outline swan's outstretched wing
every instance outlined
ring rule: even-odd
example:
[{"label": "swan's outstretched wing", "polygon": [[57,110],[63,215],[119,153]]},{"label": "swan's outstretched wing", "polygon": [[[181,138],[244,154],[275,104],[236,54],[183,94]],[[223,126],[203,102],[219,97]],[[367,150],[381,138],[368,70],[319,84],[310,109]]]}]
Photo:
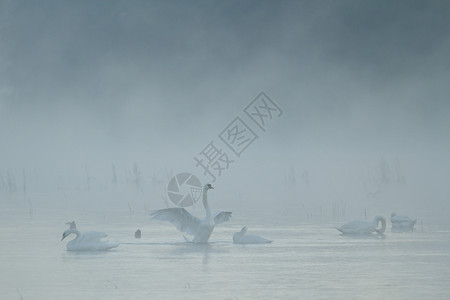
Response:
[{"label": "swan's outstretched wing", "polygon": [[199,226],[201,222],[198,218],[189,213],[186,209],[182,208],[166,208],[168,209],[163,209],[150,212],[149,215],[155,220],[168,221],[174,225],[177,229],[188,234],[193,235],[197,233]]},{"label": "swan's outstretched wing", "polygon": [[229,221],[229,220],[231,217],[232,212],[227,212],[221,211],[223,212],[218,212],[214,217],[214,222],[216,225],[219,224]]}]

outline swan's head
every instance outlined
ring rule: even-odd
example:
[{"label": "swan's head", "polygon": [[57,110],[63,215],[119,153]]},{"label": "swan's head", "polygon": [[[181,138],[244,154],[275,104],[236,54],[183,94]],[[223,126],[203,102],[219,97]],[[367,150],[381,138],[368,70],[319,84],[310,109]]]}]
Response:
[{"label": "swan's head", "polygon": [[205,191],[212,189],[214,189],[214,187],[209,183],[205,184],[205,185],[203,189]]},{"label": "swan's head", "polygon": [[73,222],[68,222],[65,224],[70,226],[68,227],[71,229],[76,229],[76,225],[75,221],[71,221]]},{"label": "swan's head", "polygon": [[379,234],[385,233],[384,232],[386,228],[386,221],[384,217],[380,216],[376,216],[374,219],[374,222],[377,226],[380,221],[381,223],[381,228],[379,229],[375,229],[375,231]]},{"label": "swan's head", "polygon": [[68,230],[67,230],[63,233],[61,241],[65,239],[65,238],[71,234],[72,233]]}]

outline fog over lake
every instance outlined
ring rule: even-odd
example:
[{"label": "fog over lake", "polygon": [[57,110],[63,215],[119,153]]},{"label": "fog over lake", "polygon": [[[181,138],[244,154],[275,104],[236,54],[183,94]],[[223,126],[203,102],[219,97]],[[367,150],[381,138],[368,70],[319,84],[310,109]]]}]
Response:
[{"label": "fog over lake", "polygon": [[[444,283],[449,274],[450,192],[450,2],[446,1],[42,1],[0,1],[0,239],[1,257],[0,299],[260,299],[375,298],[448,298],[449,292]],[[233,212],[232,218],[215,228],[206,246],[190,245],[171,223],[151,220],[148,211],[177,207],[173,197],[190,194],[184,209],[201,219],[205,214],[200,188],[209,182],[215,187],[207,194],[212,211]],[[69,252],[60,237],[74,219],[80,231],[102,231],[119,247],[104,252],[84,254]],[[371,221],[375,216],[383,216],[387,223],[382,238],[376,233],[367,239],[345,238],[335,228],[353,220]],[[274,240],[268,245],[237,246],[231,237],[245,225],[250,233]],[[390,216],[394,212],[416,221],[412,232],[392,233]],[[198,190],[192,185],[171,180],[183,172],[199,179]],[[134,231],[142,229],[142,240],[135,240]],[[181,194],[171,192],[176,182]],[[248,294],[245,285],[259,292]],[[182,274],[192,272],[188,281]],[[90,282],[89,274],[98,275]]]}]

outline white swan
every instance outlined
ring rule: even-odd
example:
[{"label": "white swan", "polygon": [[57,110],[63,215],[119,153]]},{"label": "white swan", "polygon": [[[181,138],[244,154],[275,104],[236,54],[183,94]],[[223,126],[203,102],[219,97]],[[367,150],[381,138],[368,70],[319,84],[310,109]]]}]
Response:
[{"label": "white swan", "polygon": [[240,232],[238,232],[234,233],[233,238],[233,243],[238,244],[258,244],[271,243],[272,241],[256,235],[246,235],[247,231],[247,227],[243,227]]},{"label": "white swan", "polygon": [[414,231],[413,230],[416,223],[416,219],[414,220],[413,220],[407,216],[401,215],[397,215],[394,211],[391,215],[391,219],[392,227],[391,231],[396,232]]},{"label": "white swan", "polygon": [[[380,216],[376,216],[372,222],[360,221],[352,221],[346,224],[345,224],[339,228],[335,228],[344,234],[359,234],[361,235],[366,234],[370,234],[373,232],[380,234],[384,233],[386,226],[386,222],[384,217]],[[378,223],[381,222],[381,228],[377,230]]]},{"label": "white swan", "polygon": [[206,184],[203,189],[203,203],[206,213],[205,219],[201,220],[191,214],[184,208],[170,208],[153,211],[148,214],[155,220],[169,221],[180,231],[194,236],[192,240],[193,243],[207,243],[216,224],[217,225],[228,221],[231,217],[232,212],[224,212],[224,211],[216,213],[214,217],[212,217],[207,198],[207,191],[213,188],[211,184]]},{"label": "white swan", "polygon": [[72,251],[98,251],[111,249],[120,246],[117,244],[113,244],[106,241],[100,240],[108,235],[101,232],[90,231],[92,232],[80,233],[76,228],[75,222],[69,223],[72,227],[63,233],[61,241],[71,234],[75,234],[76,238],[68,242],[66,246],[67,250]]}]

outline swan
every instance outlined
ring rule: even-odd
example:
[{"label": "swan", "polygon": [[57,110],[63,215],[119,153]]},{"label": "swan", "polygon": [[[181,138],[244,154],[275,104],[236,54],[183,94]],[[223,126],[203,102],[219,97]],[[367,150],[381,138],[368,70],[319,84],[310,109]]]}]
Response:
[{"label": "swan", "polygon": [[[361,235],[366,234],[370,234],[373,232],[380,234],[384,233],[386,226],[386,222],[384,217],[380,216],[376,216],[372,222],[361,221],[357,220],[358,221],[352,221],[346,224],[345,224],[339,228],[335,228],[338,230],[342,233],[345,234],[359,234]],[[378,223],[380,223],[381,221],[381,228],[377,230]]]},{"label": "swan", "polygon": [[234,233],[233,238],[233,243],[238,244],[258,244],[271,243],[272,241],[256,235],[246,235],[247,231],[247,227],[243,227],[240,232],[238,232]]},{"label": "swan", "polygon": [[397,215],[394,211],[391,215],[391,219],[392,227],[391,231],[396,232],[414,231],[413,230],[416,223],[416,219],[414,220],[413,220],[407,216],[401,215]]},{"label": "swan", "polygon": [[105,233],[93,231],[82,233],[76,229],[75,222],[72,222],[70,228],[64,232],[61,241],[71,234],[75,234],[76,238],[68,242],[66,246],[67,250],[72,251],[98,251],[111,249],[120,246],[117,244],[113,244],[106,241],[100,240],[108,235]]},{"label": "swan", "polygon": [[178,230],[193,236],[192,242],[185,238],[187,241],[198,244],[207,243],[216,225],[226,222],[231,218],[232,212],[226,212],[222,211],[217,213],[212,217],[210,207],[209,209],[207,194],[210,189],[214,189],[211,184],[207,183],[203,188],[203,203],[206,213],[205,218],[201,220],[191,214],[185,208],[170,208],[153,211],[148,214],[155,220],[168,221],[174,225]]}]

